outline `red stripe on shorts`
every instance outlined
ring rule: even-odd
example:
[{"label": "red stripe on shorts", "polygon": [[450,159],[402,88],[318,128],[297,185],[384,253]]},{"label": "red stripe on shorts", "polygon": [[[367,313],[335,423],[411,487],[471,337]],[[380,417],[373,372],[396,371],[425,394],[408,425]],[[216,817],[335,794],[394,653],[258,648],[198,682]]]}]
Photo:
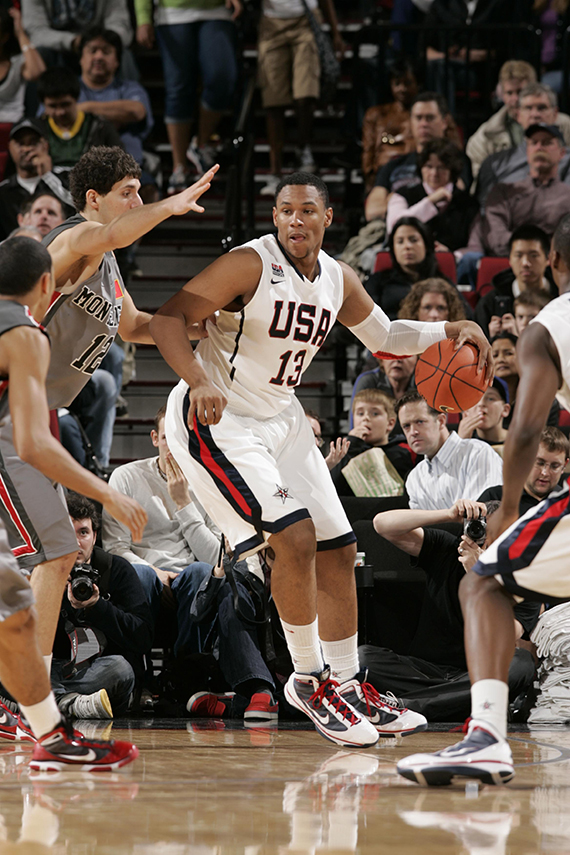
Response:
[{"label": "red stripe on shorts", "polygon": [[198,438],[200,447],[200,458],[204,464],[218,479],[222,481],[240,507],[248,516],[252,517],[252,509],[221,467],[216,463],[207,447],[200,436],[198,422],[195,414],[194,417],[194,430],[195,434]]},{"label": "red stripe on shorts", "polygon": [[38,553],[25,526],[13,503],[6,486],[4,480],[0,474],[0,498],[7,510],[13,523],[16,527],[23,540],[25,545],[11,549],[15,558]]},{"label": "red stripe on shorts", "polygon": [[523,528],[520,534],[509,548],[509,559],[514,560],[520,557],[536,535],[543,524],[554,517],[560,516],[566,506],[567,506],[570,496],[566,495],[565,497],[552,504],[543,515],[532,520]]}]

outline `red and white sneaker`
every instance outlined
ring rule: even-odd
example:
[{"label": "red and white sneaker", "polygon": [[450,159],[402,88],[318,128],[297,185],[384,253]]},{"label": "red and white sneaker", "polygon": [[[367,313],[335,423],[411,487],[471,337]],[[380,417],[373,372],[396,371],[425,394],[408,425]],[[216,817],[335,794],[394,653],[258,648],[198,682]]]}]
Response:
[{"label": "red and white sneaker", "polygon": [[244,713],[244,721],[276,721],[278,718],[278,704],[273,697],[271,691],[267,690],[254,693]]},{"label": "red and white sneaker", "polygon": [[236,694],[232,692],[218,693],[214,693],[202,691],[191,696],[186,704],[186,708],[189,714],[196,717],[213,718],[229,717],[233,700]]},{"label": "red and white sneaker", "polygon": [[0,738],[13,741],[17,739],[17,733],[18,719],[5,704],[0,701]]},{"label": "red and white sneaker", "polygon": [[427,726],[427,719],[421,714],[408,709],[404,706],[402,702],[391,693],[381,694],[366,680],[367,672],[361,671],[352,679],[341,684],[339,691],[340,696],[373,725],[382,737],[388,737],[405,736],[426,730]]},{"label": "red and white sneaker", "polygon": [[17,718],[17,740],[36,743],[37,739],[27,719],[20,713]]},{"label": "red and white sneaker", "polygon": [[35,746],[29,766],[35,771],[57,771],[72,767],[86,772],[93,771],[113,771],[135,760],[138,755],[138,748],[131,743],[119,741],[100,742],[86,739],[72,729],[69,723],[62,719],[58,727],[38,740]]}]

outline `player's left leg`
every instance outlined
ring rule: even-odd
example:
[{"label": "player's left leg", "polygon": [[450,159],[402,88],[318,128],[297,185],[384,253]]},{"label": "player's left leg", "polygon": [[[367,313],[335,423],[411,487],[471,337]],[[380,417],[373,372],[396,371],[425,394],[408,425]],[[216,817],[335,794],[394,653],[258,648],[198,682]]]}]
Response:
[{"label": "player's left leg", "polygon": [[427,722],[424,716],[407,709],[393,696],[380,695],[366,679],[366,672],[360,670],[358,654],[357,611],[357,598],[354,565],[356,553],[355,543],[337,549],[317,551],[316,568],[318,625],[324,660],[330,666],[333,678],[340,683],[339,694],[353,707],[373,724],[381,736],[388,737],[411,734],[427,728]]}]

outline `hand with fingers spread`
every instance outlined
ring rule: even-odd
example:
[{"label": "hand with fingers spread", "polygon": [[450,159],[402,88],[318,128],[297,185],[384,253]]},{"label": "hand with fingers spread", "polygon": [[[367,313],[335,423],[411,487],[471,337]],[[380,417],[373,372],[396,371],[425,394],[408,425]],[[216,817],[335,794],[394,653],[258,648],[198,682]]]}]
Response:
[{"label": "hand with fingers spread", "polygon": [[488,385],[492,382],[494,372],[494,368],[490,344],[481,328],[477,323],[470,321],[457,321],[455,322],[446,322],[446,334],[449,339],[456,340],[455,349],[457,350],[464,344],[468,342],[474,345],[479,350],[479,355],[477,373],[484,372],[484,376]]},{"label": "hand with fingers spread", "polygon": [[350,439],[338,437],[336,442],[332,441],[330,443],[330,448],[329,453],[325,459],[328,468],[331,470],[345,457],[350,447]]},{"label": "hand with fingers spread", "polygon": [[172,215],[184,215],[191,211],[202,213],[205,209],[197,204],[197,200],[210,188],[212,180],[219,168],[219,164],[215,164],[212,168],[205,173],[191,186],[179,193],[171,197],[169,201],[169,208]]},{"label": "hand with fingers spread", "polygon": [[191,430],[194,429],[194,416],[203,425],[207,425],[218,424],[227,403],[227,398],[217,388],[214,384],[208,381],[204,381],[191,388],[189,393],[190,401],[190,405],[188,415],[188,425]]},{"label": "hand with fingers spread", "polygon": [[179,510],[185,507],[192,502],[188,487],[188,482],[182,470],[171,453],[169,452],[166,457],[166,465],[167,487],[170,496]]},{"label": "hand with fingers spread", "polygon": [[130,529],[132,536],[133,542],[137,542],[141,540],[148,518],[147,513],[137,501],[118,492],[110,487],[108,487],[107,495],[102,503],[105,510],[118,521]]}]

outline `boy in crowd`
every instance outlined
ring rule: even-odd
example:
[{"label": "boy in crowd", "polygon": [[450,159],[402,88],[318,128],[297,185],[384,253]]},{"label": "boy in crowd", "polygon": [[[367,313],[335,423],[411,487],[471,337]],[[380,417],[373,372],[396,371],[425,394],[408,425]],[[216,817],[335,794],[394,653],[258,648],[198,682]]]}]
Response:
[{"label": "boy in crowd", "polygon": [[459,436],[464,439],[469,439],[474,436],[478,439],[488,443],[502,456],[502,452],[507,433],[507,429],[503,427],[503,420],[510,414],[509,391],[506,382],[498,377],[495,377],[492,385],[485,392],[483,396],[475,406],[464,412],[458,430]]},{"label": "boy in crowd", "polygon": [[339,495],[376,496],[402,495],[404,491],[404,481],[416,462],[416,455],[412,453],[402,434],[391,435],[396,419],[393,399],[379,389],[369,388],[358,392],[354,397],[352,403],[353,428],[349,431],[350,446],[345,457],[333,470],[331,474]]}]

